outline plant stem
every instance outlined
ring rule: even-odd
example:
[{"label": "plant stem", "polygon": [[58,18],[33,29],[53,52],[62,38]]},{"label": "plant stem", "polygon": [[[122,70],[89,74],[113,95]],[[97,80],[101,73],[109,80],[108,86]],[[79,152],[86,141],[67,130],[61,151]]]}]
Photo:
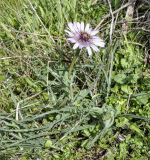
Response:
[{"label": "plant stem", "polygon": [[69,79],[73,70],[73,68],[78,59],[80,51],[78,49],[76,53],[73,58],[73,59],[69,68],[69,75],[68,73]]}]

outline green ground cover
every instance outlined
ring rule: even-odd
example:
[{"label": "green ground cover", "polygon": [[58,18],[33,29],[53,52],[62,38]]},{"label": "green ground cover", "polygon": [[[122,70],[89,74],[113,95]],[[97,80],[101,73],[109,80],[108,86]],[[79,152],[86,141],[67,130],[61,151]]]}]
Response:
[{"label": "green ground cover", "polygon": [[[79,56],[77,61],[70,72],[71,63],[76,51],[72,49],[72,45],[66,41],[66,35],[64,31],[68,22],[72,22],[76,21],[81,22],[90,23],[93,28],[97,26],[105,16],[109,14],[110,9],[108,4],[100,1],[84,0],[80,1],[74,0],[2,0],[0,3],[0,159],[25,160],[36,159],[47,160],[51,159],[55,160],[96,160],[100,159],[113,160],[124,160],[128,159],[135,160],[150,160],[150,82],[149,59],[144,61],[144,57],[148,52],[148,32],[141,30],[132,30],[136,27],[134,23],[129,25],[128,32],[124,33],[120,22],[124,19],[126,12],[126,7],[114,15],[115,23],[111,40],[110,37],[110,27],[112,23],[112,18],[110,14],[102,23],[99,28],[100,32],[99,34],[104,40],[107,46],[98,53],[89,58],[85,50]],[[112,10],[116,10],[122,6],[120,1],[114,0],[112,3]],[[144,14],[149,8],[146,4],[140,8],[140,14]]]}]

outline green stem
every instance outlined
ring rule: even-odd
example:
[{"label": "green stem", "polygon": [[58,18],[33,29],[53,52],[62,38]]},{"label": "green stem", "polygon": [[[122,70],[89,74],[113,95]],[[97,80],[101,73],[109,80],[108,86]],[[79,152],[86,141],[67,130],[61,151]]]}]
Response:
[{"label": "green stem", "polygon": [[68,76],[70,77],[73,70],[73,68],[77,61],[79,56],[79,52],[78,49],[74,57],[73,58],[73,59],[69,68],[69,72]]}]

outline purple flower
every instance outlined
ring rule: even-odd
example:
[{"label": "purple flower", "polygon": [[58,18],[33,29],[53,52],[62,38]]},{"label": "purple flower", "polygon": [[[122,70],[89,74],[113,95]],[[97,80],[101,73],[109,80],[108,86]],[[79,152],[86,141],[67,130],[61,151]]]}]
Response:
[{"label": "purple flower", "polygon": [[84,22],[79,23],[79,22],[70,23],[72,22],[68,23],[68,28],[64,31],[67,33],[68,37],[69,38],[67,38],[69,42],[74,43],[73,49],[77,49],[79,47],[80,49],[85,48],[86,48],[90,57],[92,54],[92,48],[94,52],[99,52],[99,48],[97,46],[101,47],[105,47],[105,43],[104,42],[100,37],[96,35],[99,31],[94,29],[90,28],[90,26],[89,24],[85,25]]}]

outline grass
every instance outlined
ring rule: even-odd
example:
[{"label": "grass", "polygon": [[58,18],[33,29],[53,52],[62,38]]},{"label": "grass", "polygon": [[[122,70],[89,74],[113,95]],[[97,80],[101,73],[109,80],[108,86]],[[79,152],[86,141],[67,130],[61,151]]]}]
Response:
[{"label": "grass", "polygon": [[[112,20],[110,16],[104,21],[100,28],[100,35],[105,39],[106,47],[96,54],[89,58],[84,50],[82,51],[75,64],[71,65],[74,55],[77,54],[66,40],[64,31],[68,21],[80,21],[89,22],[94,28],[98,25],[102,18],[109,13],[109,5],[98,1],[54,0],[10,0],[6,1],[2,0],[0,3],[0,38],[1,42],[0,55],[0,133],[0,159],[18,159],[22,160],[35,159],[72,159],[130,159],[134,160],[139,159],[148,160],[150,157],[149,147],[150,135],[149,129],[150,113],[149,106],[150,108],[150,76],[148,71],[149,65],[144,62],[145,53],[149,49],[145,47],[148,40],[140,41],[140,37],[146,37],[144,31],[132,32],[133,23],[130,27],[129,33],[124,34],[121,30],[120,22],[116,23],[116,27],[112,35],[114,37],[110,43],[110,27]],[[118,22],[125,16],[125,10],[121,10],[119,14],[115,19]],[[115,10],[121,5],[117,0],[116,3],[112,3],[112,9]]]}]

